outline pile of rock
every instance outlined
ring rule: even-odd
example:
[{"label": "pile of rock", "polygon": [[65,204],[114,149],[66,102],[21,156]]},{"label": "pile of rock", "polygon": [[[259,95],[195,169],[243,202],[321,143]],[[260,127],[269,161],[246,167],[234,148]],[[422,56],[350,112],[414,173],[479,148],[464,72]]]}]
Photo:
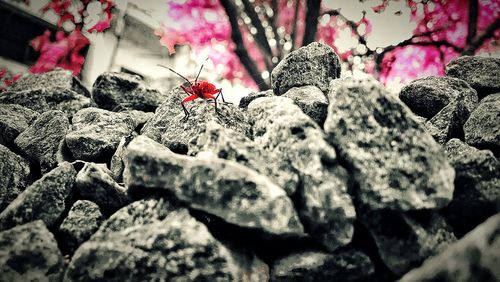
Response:
[{"label": "pile of rock", "polygon": [[331,48],[317,42],[292,52],[272,72],[273,90],[249,95],[237,105],[220,103],[218,114],[210,101],[196,100],[188,105],[191,115],[186,119],[180,105],[182,89],[176,88],[165,94],[148,86],[137,77],[121,73],[106,73],[100,76],[90,92],[64,70],[25,77],[0,95],[0,281],[25,280],[77,281],[98,280],[316,281],[404,280],[413,282],[427,279],[472,280],[500,280],[495,264],[499,257],[500,199],[498,150],[500,131],[494,117],[499,117],[499,60],[463,56],[447,66],[448,77],[418,79],[401,90],[400,100],[373,79],[340,79],[340,61]]}]

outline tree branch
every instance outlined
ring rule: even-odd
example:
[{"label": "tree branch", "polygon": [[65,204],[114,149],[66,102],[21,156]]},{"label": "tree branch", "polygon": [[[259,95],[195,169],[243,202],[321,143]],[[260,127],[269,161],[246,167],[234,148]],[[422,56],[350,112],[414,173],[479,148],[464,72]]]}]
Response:
[{"label": "tree branch", "polygon": [[256,28],[256,32],[254,38],[257,43],[262,48],[260,48],[265,54],[262,55],[265,57],[271,57],[273,56],[271,48],[267,39],[266,33],[258,14],[256,13],[252,4],[247,0],[242,0],[244,7],[245,12],[250,19],[252,24]]},{"label": "tree branch", "polygon": [[478,9],[479,3],[478,5],[478,0],[469,0],[468,22],[468,32],[466,40],[466,44],[469,45],[471,44],[473,40],[476,36],[477,28],[478,13]]},{"label": "tree branch", "polygon": [[315,38],[317,30],[318,19],[320,11],[321,1],[322,0],[308,0],[307,3],[307,9],[305,23],[306,23],[304,36],[302,42],[302,46],[303,46],[307,45],[315,40]]},{"label": "tree branch", "polygon": [[292,45],[291,50],[292,52],[295,48],[295,42],[297,34],[297,30],[298,16],[300,5],[300,0],[296,0],[294,12],[294,17],[292,29],[291,34],[291,41]]},{"label": "tree branch", "polygon": [[341,19],[348,25],[358,38],[359,43],[366,45],[366,41],[365,37],[360,34],[357,29],[358,25],[355,22],[348,19],[344,16],[341,14],[339,10],[330,10],[323,13],[323,15],[328,14],[331,16],[335,16],[340,18]]},{"label": "tree branch", "polygon": [[281,42],[280,44],[281,39],[277,29],[278,19],[278,12],[279,14],[277,0],[272,0],[271,5],[271,6],[273,13],[272,17],[269,20],[274,36],[275,40],[276,40],[277,54],[278,60],[282,60],[282,54],[283,52]]},{"label": "tree branch", "polygon": [[485,40],[489,38],[494,36],[495,31],[499,28],[500,28],[500,19],[496,19],[491,25],[487,27],[484,33],[475,40],[464,50],[463,49],[462,55],[473,55],[476,50],[483,44]]},{"label": "tree branch", "polygon": [[250,57],[247,51],[243,41],[242,35],[239,28],[238,19],[238,13],[237,9],[231,0],[219,0],[225,11],[227,15],[232,29],[231,33],[231,37],[236,47],[235,52],[243,66],[258,86],[261,91],[264,90],[269,89],[268,85],[261,76],[259,71],[253,60]]}]

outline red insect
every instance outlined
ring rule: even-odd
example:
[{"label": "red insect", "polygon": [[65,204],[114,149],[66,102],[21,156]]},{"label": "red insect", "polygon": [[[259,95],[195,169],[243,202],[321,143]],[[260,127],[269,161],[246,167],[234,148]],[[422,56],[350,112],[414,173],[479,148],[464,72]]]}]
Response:
[{"label": "red insect", "polygon": [[171,71],[176,74],[182,78],[187,82],[189,86],[187,87],[183,85],[180,86],[188,96],[182,100],[181,105],[184,111],[186,118],[190,115],[184,104],[190,101],[200,98],[206,100],[210,99],[214,101],[216,114],[220,114],[217,108],[217,98],[221,95],[223,103],[226,103],[222,94],[222,88],[217,89],[215,85],[209,82],[205,81],[197,81],[200,75],[204,65],[201,66],[199,71],[193,83],[188,79],[167,66],[159,65]]}]

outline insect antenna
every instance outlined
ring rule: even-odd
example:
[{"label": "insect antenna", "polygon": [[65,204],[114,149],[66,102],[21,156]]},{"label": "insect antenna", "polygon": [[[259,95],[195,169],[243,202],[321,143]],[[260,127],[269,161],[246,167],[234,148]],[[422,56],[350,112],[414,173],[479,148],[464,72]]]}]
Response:
[{"label": "insect antenna", "polygon": [[199,77],[203,68],[205,63],[208,61],[208,57],[207,57],[203,64],[202,64],[198,73],[195,80],[195,84],[196,84]]},{"label": "insect antenna", "polygon": [[166,66],[159,64],[157,65],[165,68],[176,74],[180,77],[187,81],[188,83],[192,88],[192,83],[185,77],[172,69]]}]

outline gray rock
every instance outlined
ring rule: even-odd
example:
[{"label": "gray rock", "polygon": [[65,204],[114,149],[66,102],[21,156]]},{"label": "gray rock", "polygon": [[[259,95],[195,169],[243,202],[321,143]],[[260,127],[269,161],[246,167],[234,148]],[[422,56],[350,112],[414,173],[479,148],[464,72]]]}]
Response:
[{"label": "gray rock", "polygon": [[39,113],[42,113],[49,110],[58,110],[62,111],[70,117],[75,113],[81,109],[93,106],[94,105],[93,101],[89,98],[79,94],[70,89],[64,88],[59,88],[41,88],[29,90],[15,91],[7,91],[0,96],[0,104],[18,104],[28,108]]},{"label": "gray rock", "polygon": [[0,233],[0,281],[60,281],[62,277],[64,269],[64,259],[53,236],[42,221],[38,220],[33,222],[22,225]]},{"label": "gray rock", "polygon": [[441,77],[429,76],[424,78],[416,79],[401,89],[399,97],[415,114],[430,119],[443,109],[447,105],[451,102],[456,100],[461,95],[463,95],[462,99],[474,99],[477,104],[477,93],[466,82],[460,79],[449,77]]},{"label": "gray rock", "polygon": [[130,201],[125,188],[117,184],[112,177],[110,172],[104,164],[100,165],[93,163],[86,163],[84,167],[78,172],[75,182],[75,186],[80,196],[97,204],[101,209],[105,215],[109,215],[131,202]]},{"label": "gray rock", "polygon": [[61,216],[65,211],[67,203],[72,195],[72,189],[76,175],[76,171],[70,163],[63,163],[45,175],[23,191],[23,192],[0,213],[0,230],[4,230],[29,222],[40,219],[49,227],[51,227],[60,220]]},{"label": "gray rock", "polygon": [[101,233],[94,236],[77,250],[69,266],[64,281],[110,280],[117,281],[131,280],[153,281],[265,281],[269,275],[267,266],[261,261],[250,254],[239,254],[229,249],[212,237],[207,228],[190,216],[186,208],[171,212],[162,220],[146,224],[135,225],[120,231]]},{"label": "gray rock", "polygon": [[330,93],[330,103],[328,115],[325,125],[325,130],[329,135],[329,140],[338,150],[342,159],[346,162],[358,186],[357,193],[360,203],[374,209],[389,209],[402,211],[443,207],[451,201],[453,189],[454,170],[449,164],[441,147],[415,118],[407,107],[374,80],[365,80],[345,79],[335,93]]},{"label": "gray rock", "polygon": [[119,183],[123,183],[123,175],[125,164],[126,158],[125,160],[126,149],[131,141],[138,135],[134,133],[129,136],[123,137],[122,138],[116,150],[111,159],[110,166],[110,170],[111,174],[115,181]]},{"label": "gray rock", "polygon": [[198,99],[188,103],[186,105],[191,115],[186,119],[180,103],[182,97],[179,88],[175,88],[171,92],[168,99],[157,109],[154,116],[146,123],[141,131],[142,134],[164,145],[176,153],[186,153],[188,150],[188,145],[190,140],[205,131],[206,126],[209,122],[213,121],[226,127],[242,133],[248,136],[250,129],[247,119],[243,113],[243,110],[231,104],[218,103],[219,114],[215,113],[214,105],[208,101]]},{"label": "gray rock", "polygon": [[347,183],[348,175],[345,169],[339,164],[335,150],[326,142],[324,133],[318,125],[295,105],[291,99],[283,97],[272,97],[255,100],[248,106],[247,113],[253,125],[254,140],[269,156],[280,169],[284,169],[298,173],[301,181],[297,195],[299,199],[299,214],[307,232],[331,251],[350,242],[352,238],[354,228],[355,212],[353,204],[347,190]]},{"label": "gray rock", "polygon": [[441,252],[448,246],[456,240],[451,228],[446,222],[443,217],[433,211],[426,210],[422,211],[415,211],[405,214],[400,214],[396,212],[387,210],[367,212],[362,212],[361,221],[367,228],[374,239],[380,256],[385,265],[395,274],[399,276],[413,268],[420,265],[424,260]]},{"label": "gray rock", "polygon": [[500,211],[500,163],[490,150],[478,150],[457,139],[452,139],[447,143],[445,148],[450,162],[455,169],[456,175],[454,183],[455,189],[452,202],[443,210],[448,221],[453,227],[456,234],[461,237],[468,232],[491,216]]},{"label": "gray rock", "polygon": [[121,107],[149,112],[154,111],[163,101],[166,96],[156,89],[150,87],[138,76],[125,73],[107,72],[99,76],[94,83],[92,93],[92,98],[97,104],[101,108],[109,110],[113,110],[118,107]]},{"label": "gray rock", "polygon": [[258,92],[253,92],[248,95],[241,98],[239,102],[239,107],[245,109],[246,109],[251,102],[256,99],[264,97],[270,97],[274,96],[273,90],[271,89],[267,90]]},{"label": "gray rock", "polygon": [[168,192],[191,207],[217,216],[229,223],[240,226],[262,230],[271,234],[284,235],[302,234],[302,226],[299,221],[291,201],[283,190],[273,183],[267,178],[250,169],[231,161],[219,159],[214,156],[199,156],[195,158],[173,153],[162,145],[144,136],[138,136],[128,145],[125,183],[132,195],[154,190]]},{"label": "gray rock", "polygon": [[103,222],[94,236],[98,237],[106,233],[115,232],[119,232],[135,226],[145,226],[153,223],[162,221],[171,213],[178,209],[176,205],[160,197],[148,197],[148,198],[136,201],[120,209],[110,216],[110,218]]},{"label": "gray rock", "polygon": [[72,254],[81,244],[89,239],[91,235],[95,233],[104,219],[104,218],[96,204],[90,201],[83,200],[79,200],[74,203],[69,212],[67,217],[64,220],[59,228],[60,240],[63,247],[69,254]]},{"label": "gray rock", "polygon": [[28,162],[21,157],[12,152],[4,146],[0,144],[0,212],[10,203],[25,189],[29,182],[30,178],[30,167]]},{"label": "gray rock", "polygon": [[90,92],[82,83],[77,77],[73,76],[72,72],[64,69],[59,68],[52,71],[38,74],[33,74],[25,76],[18,80],[9,87],[9,91],[22,91],[26,90],[47,89],[68,89],[73,91],[83,96],[90,97]]},{"label": "gray rock", "polygon": [[431,129],[429,131],[436,141],[443,145],[451,138],[463,138],[464,134],[463,130],[463,126],[469,117],[471,113],[476,107],[478,103],[478,99],[476,93],[472,88],[469,88],[470,92],[465,89],[458,93],[457,97],[453,100],[440,111],[426,123],[426,127]]},{"label": "gray rock", "polygon": [[325,120],[327,115],[328,104],[328,100],[322,91],[318,88],[314,86],[304,86],[302,87],[296,87],[292,88],[286,92],[283,96],[292,99],[294,103],[298,105],[304,113],[313,119],[318,125],[323,126]]},{"label": "gray rock", "polygon": [[500,153],[500,124],[498,121],[500,118],[500,93],[496,93],[488,96],[481,101],[474,112],[470,116],[464,125],[465,142],[475,147],[483,149],[490,149],[497,157]]},{"label": "gray rock", "polygon": [[207,152],[211,152],[220,158],[237,162],[260,173],[269,177],[275,184],[284,189],[289,196],[294,194],[299,183],[299,175],[287,160],[273,158],[273,155],[269,154],[259,145],[241,133],[222,126],[214,122],[207,123],[206,131],[191,140],[188,155],[194,156],[200,153]]},{"label": "gray rock", "polygon": [[59,144],[64,138],[70,127],[69,121],[65,114],[61,111],[55,110],[43,113],[24,131],[15,139],[15,145],[30,158],[39,163],[41,168],[42,174],[57,166],[57,155]]},{"label": "gray rock", "polygon": [[122,137],[130,135],[135,127],[135,122],[128,114],[116,113],[101,109],[95,108],[88,108],[80,111],[73,116],[73,126],[72,131],[67,134],[65,140],[67,145],[74,157],[80,160],[106,162],[111,158],[119,144]]},{"label": "gray rock", "polygon": [[445,71],[447,76],[459,78],[466,81],[471,87],[477,90],[480,99],[492,93],[500,92],[500,58],[488,58],[476,56],[463,56],[453,60],[446,66]]},{"label": "gray rock", "polygon": [[327,253],[315,251],[306,251],[292,254],[276,261],[271,269],[271,274],[270,281],[296,282],[309,281],[369,281],[374,272],[374,267],[368,256],[359,251],[352,248],[346,248],[332,253]]},{"label": "gray rock", "polygon": [[141,129],[149,119],[151,119],[154,115],[154,113],[152,112],[145,112],[137,110],[129,110],[131,111],[126,111],[121,113],[127,113],[135,122],[135,126],[136,130],[138,130],[137,128]]},{"label": "gray rock", "polygon": [[28,127],[39,115],[38,113],[22,106],[18,105],[0,104],[0,144],[7,145],[12,145],[16,137],[22,132],[28,128]]},{"label": "gray rock", "polygon": [[313,85],[319,88],[326,94],[329,89],[330,80],[340,77],[341,67],[339,58],[332,48],[327,45],[318,42],[314,42],[289,53],[273,70],[271,76],[271,82],[275,95],[282,95],[287,92],[290,88],[309,85]]},{"label": "gray rock", "polygon": [[457,242],[451,245],[440,254],[425,261],[421,267],[413,270],[401,278],[401,282],[420,281],[500,281],[500,270],[498,267],[500,243],[500,214],[496,214],[475,229]]}]

